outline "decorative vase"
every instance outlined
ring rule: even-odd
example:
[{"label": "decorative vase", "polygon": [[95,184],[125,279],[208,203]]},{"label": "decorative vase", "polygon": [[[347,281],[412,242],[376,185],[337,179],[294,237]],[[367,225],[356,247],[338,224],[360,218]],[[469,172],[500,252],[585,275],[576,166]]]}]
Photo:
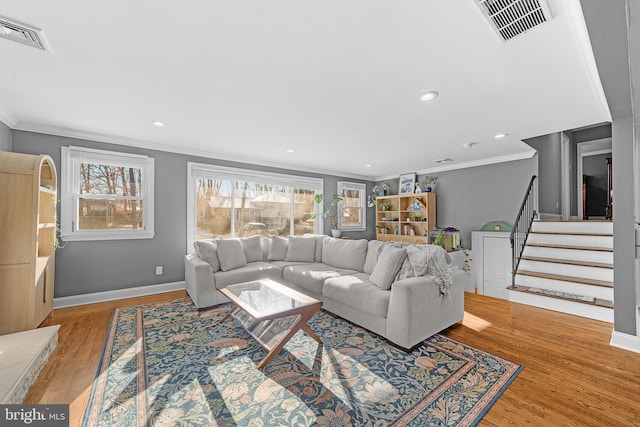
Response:
[{"label": "decorative vase", "polygon": [[379,192],[379,196],[386,196],[387,194],[387,190],[383,189],[380,189]]},{"label": "decorative vase", "polygon": [[331,231],[332,237],[339,238],[341,237],[342,233],[342,231],[337,229],[332,229]]},{"label": "decorative vase", "polygon": [[428,186],[430,185],[426,186],[425,191],[426,192],[432,192],[432,186]]}]

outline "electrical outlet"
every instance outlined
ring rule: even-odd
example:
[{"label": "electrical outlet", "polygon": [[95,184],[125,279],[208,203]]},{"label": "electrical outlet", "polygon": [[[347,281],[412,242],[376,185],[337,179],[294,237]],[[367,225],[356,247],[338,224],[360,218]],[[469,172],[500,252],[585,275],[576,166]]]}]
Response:
[{"label": "electrical outlet", "polygon": [[163,273],[163,266],[156,266],[156,275],[162,275]]}]

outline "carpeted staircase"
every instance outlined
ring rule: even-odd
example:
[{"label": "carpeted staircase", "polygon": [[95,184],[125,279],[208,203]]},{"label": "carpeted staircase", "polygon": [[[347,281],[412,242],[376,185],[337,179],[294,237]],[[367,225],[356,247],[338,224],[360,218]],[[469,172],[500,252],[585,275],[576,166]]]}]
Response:
[{"label": "carpeted staircase", "polygon": [[515,286],[508,286],[508,300],[613,323],[613,223],[609,221],[560,221],[536,220],[532,225],[515,278]]}]

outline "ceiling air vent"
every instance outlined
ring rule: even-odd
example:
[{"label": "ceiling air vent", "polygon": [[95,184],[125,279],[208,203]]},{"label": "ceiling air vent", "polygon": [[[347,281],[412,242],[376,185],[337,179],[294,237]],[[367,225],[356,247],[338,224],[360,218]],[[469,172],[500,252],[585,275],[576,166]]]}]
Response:
[{"label": "ceiling air vent", "polygon": [[474,0],[474,1],[498,36],[503,41],[507,41],[553,18],[546,0]]},{"label": "ceiling air vent", "polygon": [[43,34],[39,28],[34,27],[0,16],[0,37],[4,38],[23,44],[44,50],[48,50],[45,43]]}]

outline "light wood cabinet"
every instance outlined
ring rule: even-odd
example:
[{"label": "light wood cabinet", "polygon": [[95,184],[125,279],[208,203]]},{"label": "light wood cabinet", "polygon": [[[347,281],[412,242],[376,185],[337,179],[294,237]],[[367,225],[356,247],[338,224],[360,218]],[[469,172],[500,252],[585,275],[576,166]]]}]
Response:
[{"label": "light wood cabinet", "polygon": [[376,197],[376,239],[383,241],[403,241],[418,244],[429,244],[429,231],[436,226],[436,195],[432,192],[422,193],[382,196]]},{"label": "light wood cabinet", "polygon": [[36,328],[53,310],[56,229],[57,177],[54,163],[50,156],[0,152],[0,335]]}]

